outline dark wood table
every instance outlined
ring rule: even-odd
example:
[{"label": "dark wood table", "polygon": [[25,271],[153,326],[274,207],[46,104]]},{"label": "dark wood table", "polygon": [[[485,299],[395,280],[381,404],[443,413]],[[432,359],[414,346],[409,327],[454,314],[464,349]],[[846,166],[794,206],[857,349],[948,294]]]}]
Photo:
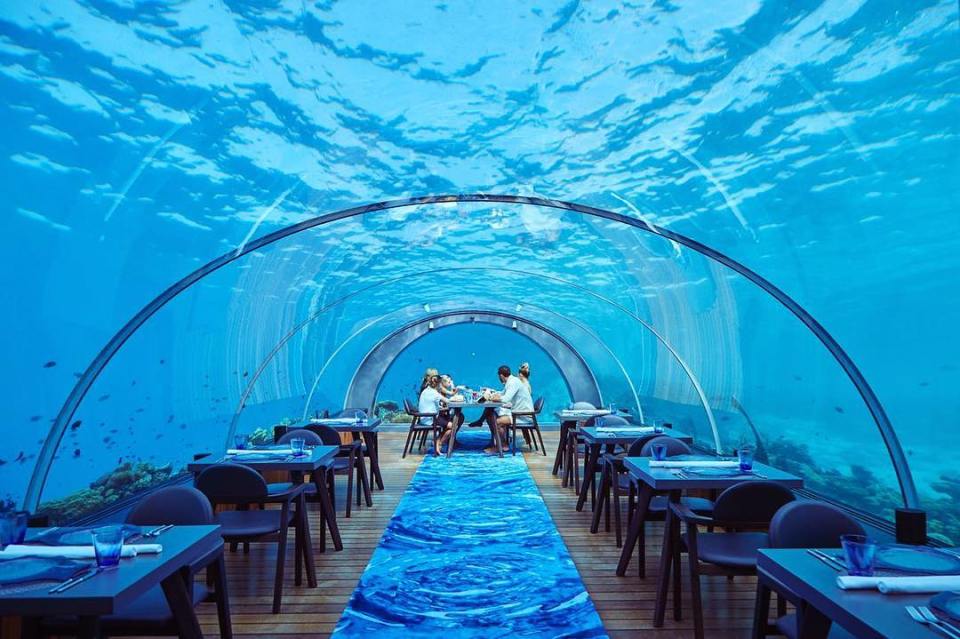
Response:
[{"label": "dark wood table", "polygon": [[[309,454],[299,457],[290,456],[267,459],[248,459],[246,455],[236,455],[215,459],[213,454],[194,461],[186,466],[189,472],[198,474],[208,467],[228,461],[245,465],[260,471],[284,471],[290,473],[293,478],[302,480],[302,473],[311,473],[321,507],[320,551],[325,550],[325,533],[329,531],[336,550],[342,550],[343,546],[336,519],[336,513],[331,496],[333,489],[333,475],[332,470],[334,459],[340,448],[336,446],[317,446],[309,450]],[[289,445],[252,448],[265,452],[276,448],[289,449]],[[324,483],[315,479],[321,476],[325,478]]]},{"label": "dark wood table", "polygon": [[[577,433],[586,441],[587,449],[584,461],[584,471],[576,508],[577,511],[582,511],[587,498],[590,494],[594,484],[601,448],[606,446],[607,452],[613,452],[616,445],[628,445],[638,438],[656,434],[675,438],[689,444],[693,443],[693,436],[671,429],[666,429],[661,433],[656,433],[652,426],[637,426],[628,431],[622,431],[609,434],[599,431],[596,427],[580,428]],[[628,432],[635,433],[629,436]]]},{"label": "dark wood table", "polygon": [[[624,576],[638,538],[640,528],[644,523],[649,502],[655,493],[667,493],[671,500],[677,502],[684,490],[696,489],[711,490],[722,490],[743,481],[755,481],[744,476],[720,477],[710,477],[706,476],[681,478],[676,476],[674,468],[650,468],[651,457],[625,457],[624,466],[638,484],[638,509],[629,526],[616,572],[620,576]],[[779,482],[789,488],[802,488],[803,480],[796,476],[763,464],[755,463],[754,470],[756,478]],[[691,455],[670,457],[671,461],[695,460],[716,461],[717,457]]]},{"label": "dark wood table", "polygon": [[[573,410],[568,410],[555,411],[554,415],[560,420],[560,434],[552,472],[553,475],[557,475],[563,465],[566,454],[566,447],[569,429],[576,427],[579,423],[584,422],[593,417],[609,415],[609,411],[602,409],[598,409],[585,411]],[[565,474],[563,487],[567,487],[567,478]]]},{"label": "dark wood table", "polygon": [[[453,431],[448,442],[447,457],[449,458],[452,454],[457,436],[460,426],[458,417],[461,415],[464,408],[498,408],[503,406],[503,402],[487,401],[482,402],[468,401],[456,402],[448,401],[447,406],[452,411],[453,427]],[[499,437],[493,436],[494,444],[497,449],[499,456],[503,456],[502,446]]]},{"label": "dark wood table", "polygon": [[350,432],[354,440],[360,439],[366,446],[370,462],[371,477],[376,488],[384,491],[384,486],[379,461],[379,449],[378,434],[381,429],[382,420],[378,418],[367,420],[360,427],[346,418],[341,419],[335,418],[324,418],[320,419],[311,419],[309,424],[325,425],[339,432]]},{"label": "dark wood table", "polygon": [[934,593],[896,594],[882,594],[876,590],[842,590],[836,584],[838,572],[808,554],[805,549],[763,549],[758,554],[758,579],[761,584],[776,591],[780,583],[799,599],[793,602],[797,607],[799,636],[803,639],[821,639],[826,637],[832,621],[856,636],[871,639],[883,639],[889,637],[943,637],[936,632],[914,621],[905,610],[905,606],[927,606]]},{"label": "dark wood table", "polygon": [[[221,553],[217,561],[222,572],[223,542],[218,525],[176,526],[162,533],[157,539],[149,542],[162,544],[164,550],[158,554],[144,554],[131,558],[121,559],[118,568],[102,572],[78,585],[59,593],[49,594],[50,586],[0,595],[0,616],[23,616],[24,637],[35,636],[38,618],[49,616],[75,616],[80,619],[81,637],[98,637],[100,633],[99,621],[101,617],[112,614],[131,603],[152,588],[161,586],[179,628],[181,637],[198,638],[203,636],[193,605],[192,596],[181,573],[181,569],[215,552]],[[46,529],[31,529],[31,538],[43,533]]]}]

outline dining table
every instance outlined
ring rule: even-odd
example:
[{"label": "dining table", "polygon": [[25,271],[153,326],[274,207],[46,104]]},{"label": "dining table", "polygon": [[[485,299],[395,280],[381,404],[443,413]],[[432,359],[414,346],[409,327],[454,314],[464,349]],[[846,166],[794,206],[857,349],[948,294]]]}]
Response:
[{"label": "dining table", "polygon": [[[328,426],[339,433],[350,433],[354,440],[360,440],[365,445],[370,464],[370,475],[373,479],[373,485],[380,490],[385,490],[379,460],[379,435],[382,425],[382,420],[378,418],[358,422],[348,417],[330,417],[326,418],[311,418],[309,423]],[[275,436],[278,428],[284,429],[281,433],[294,427],[275,427]]]},{"label": "dining table", "polygon": [[673,429],[658,429],[652,426],[639,425],[637,426],[622,426],[605,428],[593,427],[580,428],[577,433],[584,440],[587,449],[584,459],[583,477],[576,507],[577,512],[582,510],[588,497],[593,489],[596,474],[599,470],[599,460],[601,451],[605,446],[607,453],[613,453],[617,445],[628,446],[637,439],[653,435],[661,435],[674,438],[689,444],[693,444],[693,436]]},{"label": "dining table", "polygon": [[[179,636],[191,639],[201,638],[203,634],[194,609],[193,598],[181,571],[193,563],[219,553],[212,564],[219,572],[217,587],[225,587],[223,576],[223,542],[218,525],[181,526],[177,524],[149,541],[163,546],[159,553],[138,555],[122,559],[116,568],[90,572],[91,576],[59,592],[50,592],[57,582],[42,580],[0,588],[0,616],[19,616],[22,620],[22,637],[38,637],[41,619],[45,617],[74,617],[78,619],[79,637],[92,638],[101,636],[100,619],[127,607],[155,586],[161,587],[179,630]],[[25,544],[33,542],[51,529],[30,528]],[[4,561],[16,562],[22,559],[0,560],[0,579],[4,573]],[[95,569],[95,560],[89,560],[86,570]],[[71,528],[59,528],[58,532],[70,532]]]},{"label": "dining table", "polygon": [[[316,494],[321,510],[321,522],[319,548],[320,552],[324,551],[326,544],[325,532],[329,531],[335,550],[343,550],[342,539],[337,522],[336,513],[331,496],[333,488],[333,476],[332,469],[339,447],[323,445],[305,449],[306,454],[299,456],[284,453],[290,449],[288,445],[256,446],[232,455],[228,454],[218,458],[213,455],[207,455],[195,460],[187,465],[188,472],[198,474],[208,467],[225,462],[239,463],[251,467],[259,472],[272,471],[284,471],[297,481],[302,481],[303,473],[310,473],[316,487]],[[321,476],[327,481],[318,481]]]},{"label": "dining table", "polygon": [[[763,549],[759,551],[757,566],[759,584],[777,592],[790,591],[798,616],[798,636],[802,639],[826,639],[832,624],[837,624],[854,636],[869,639],[881,639],[891,637],[908,637],[921,639],[925,637],[950,637],[951,627],[955,637],[960,635],[960,606],[956,610],[957,618],[951,618],[931,605],[933,598],[943,598],[937,593],[919,593],[884,594],[875,588],[845,590],[838,587],[838,576],[844,573],[843,569],[817,558],[809,549]],[[930,624],[917,622],[908,611],[907,606],[915,609],[925,608],[947,626],[945,631],[934,629]],[[757,608],[762,612],[755,617],[755,626],[766,621],[761,606]],[[960,558],[956,548],[942,551]],[[823,553],[836,553],[838,549],[818,549]]]},{"label": "dining table", "polygon": [[[605,416],[612,413],[606,409],[564,409],[553,413],[560,423],[560,432],[558,445],[552,470],[552,474],[556,476],[563,466],[566,455],[566,448],[569,430],[583,424],[588,420],[594,417],[601,416]],[[568,486],[564,477],[564,486]]]},{"label": "dining table", "polygon": [[[446,404],[451,411],[452,415],[453,431],[448,441],[446,457],[451,457],[454,448],[457,435],[463,421],[463,410],[466,408],[482,408],[480,409],[492,408],[496,409],[505,406],[502,402],[487,400],[481,400],[465,399],[462,401],[447,401]],[[497,450],[500,457],[503,457],[503,448],[502,443],[498,437],[493,437],[494,445]]]}]

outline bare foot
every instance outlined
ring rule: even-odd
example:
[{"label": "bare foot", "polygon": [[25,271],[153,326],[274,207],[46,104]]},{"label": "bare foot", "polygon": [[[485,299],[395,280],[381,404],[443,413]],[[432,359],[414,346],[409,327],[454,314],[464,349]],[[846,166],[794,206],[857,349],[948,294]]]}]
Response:
[{"label": "bare foot", "polygon": [[494,455],[498,453],[497,449],[491,446],[492,447],[489,447],[485,448],[483,452],[489,455]]}]

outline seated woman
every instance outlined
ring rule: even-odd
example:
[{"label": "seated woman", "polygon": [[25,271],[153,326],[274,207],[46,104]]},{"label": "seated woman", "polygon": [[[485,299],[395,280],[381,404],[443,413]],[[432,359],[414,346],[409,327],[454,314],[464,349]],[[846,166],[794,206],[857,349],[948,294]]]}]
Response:
[{"label": "seated woman", "polygon": [[418,402],[418,409],[419,413],[436,414],[437,418],[427,417],[421,418],[420,423],[429,426],[435,426],[435,429],[441,433],[440,437],[435,437],[434,446],[435,455],[439,456],[442,444],[448,440],[452,431],[449,413],[446,409],[446,402],[438,389],[441,382],[439,375],[433,375],[427,381],[427,385],[421,392]]},{"label": "seated woman", "polygon": [[435,368],[427,368],[425,371],[421,381],[420,388],[418,392],[422,393],[429,385],[429,380],[433,377],[438,375],[438,370]]}]

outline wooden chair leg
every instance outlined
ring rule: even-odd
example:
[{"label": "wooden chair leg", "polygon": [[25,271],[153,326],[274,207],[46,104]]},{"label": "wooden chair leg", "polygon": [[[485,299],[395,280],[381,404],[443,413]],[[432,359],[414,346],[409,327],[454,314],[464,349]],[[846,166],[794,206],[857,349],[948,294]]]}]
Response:
[{"label": "wooden chair leg", "polygon": [[543,456],[547,456],[547,452],[541,432],[538,426],[536,427],[535,433],[537,436]]},{"label": "wooden chair leg", "polygon": [[365,499],[366,507],[371,507],[373,506],[371,489],[366,470],[361,458],[358,465],[357,470],[360,482],[360,489],[357,493],[357,505],[360,505],[361,496]]},{"label": "wooden chair leg", "polygon": [[696,639],[703,639],[704,635],[704,627],[700,585],[699,566],[697,547],[697,536],[695,532],[688,530],[687,541],[688,563],[688,568],[690,576],[691,596],[691,604],[693,609],[694,625],[694,633]]},{"label": "wooden chair leg", "polygon": [[408,433],[404,447],[402,455],[402,459],[406,457],[410,448],[413,437],[415,431],[412,425]]},{"label": "wooden chair leg", "polygon": [[350,519],[351,513],[353,492],[354,486],[354,470],[351,466],[346,474],[347,480],[347,488],[345,502],[345,517]]},{"label": "wooden chair leg", "polygon": [[621,513],[620,490],[620,475],[615,473],[612,482],[612,497],[613,501],[612,505],[614,516],[614,520],[616,545],[618,548],[622,547],[622,532]]}]

